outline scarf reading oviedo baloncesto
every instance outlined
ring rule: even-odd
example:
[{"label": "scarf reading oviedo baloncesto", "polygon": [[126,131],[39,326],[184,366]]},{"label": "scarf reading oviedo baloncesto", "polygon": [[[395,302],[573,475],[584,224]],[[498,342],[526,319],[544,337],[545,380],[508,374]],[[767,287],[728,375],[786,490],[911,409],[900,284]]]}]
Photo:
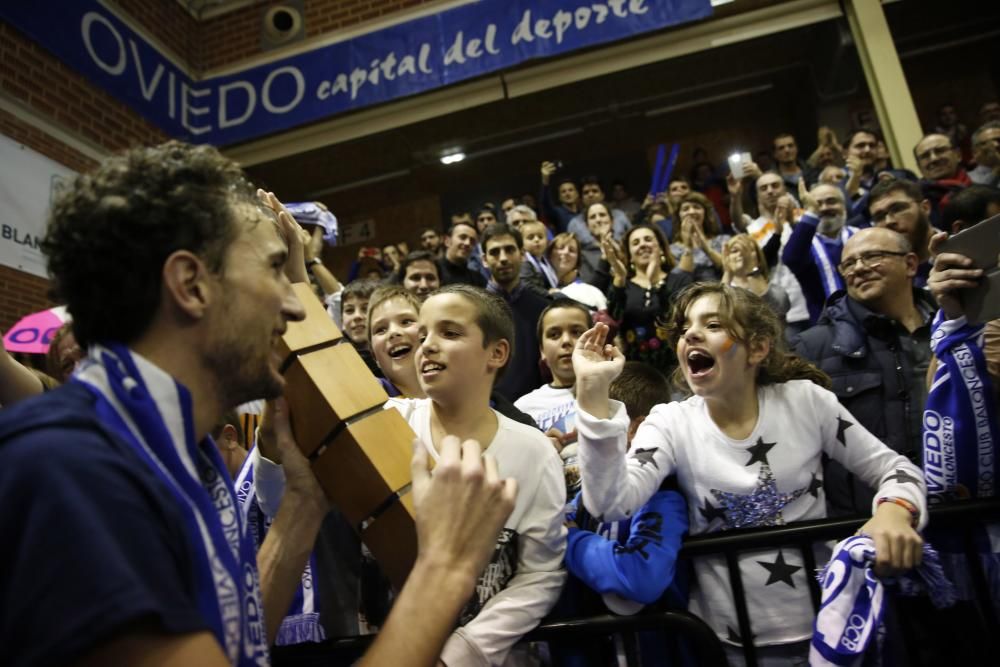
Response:
[{"label": "scarf reading oviedo baloncesto", "polygon": [[[970,325],[964,317],[947,321],[939,311],[934,321],[930,347],[939,361],[928,396],[923,423],[923,466],[930,503],[963,499],[996,497],[998,439],[999,433],[993,387],[985,359],[983,325]],[[965,539],[962,532],[932,525],[925,534],[941,554],[945,573],[955,585],[960,599],[973,600],[976,592],[965,554]],[[978,553],[994,608],[1000,613],[1000,522],[973,525],[971,539]]]},{"label": "scarf reading oviedo baloncesto", "polygon": [[196,576],[197,607],[233,665],[248,667],[269,662],[256,561],[256,553],[223,462],[211,437],[195,443],[191,396],[188,390],[159,368],[120,344],[92,345],[89,356],[72,380],[83,383],[96,399],[95,408],[100,419],[136,452],[168,489],[182,515],[192,551],[190,559]]},{"label": "scarf reading oviedo baloncesto", "polygon": [[[321,642],[326,638],[320,619],[315,585],[313,575],[316,569],[315,554],[311,554],[307,562],[290,608],[278,630],[275,645],[290,645],[308,642]],[[255,446],[245,461],[235,480],[235,486],[243,517],[247,525],[251,536],[258,549],[262,544],[274,518],[264,510],[258,491],[258,480],[256,474],[261,463],[259,451]]]}]

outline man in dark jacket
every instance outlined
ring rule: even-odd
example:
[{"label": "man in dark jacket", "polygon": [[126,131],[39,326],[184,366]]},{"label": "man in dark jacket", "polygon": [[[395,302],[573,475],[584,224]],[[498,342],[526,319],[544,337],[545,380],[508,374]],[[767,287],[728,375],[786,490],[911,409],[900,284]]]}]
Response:
[{"label": "man in dark jacket", "polygon": [[[859,230],[845,243],[839,268],[847,289],[831,295],[819,323],[800,335],[793,343],[794,350],[831,376],[834,391],[843,405],[857,418],[858,422],[896,451],[920,463],[921,419],[926,396],[925,378],[931,355],[929,340],[931,320],[936,308],[929,294],[912,286],[918,261],[906,237],[885,227]],[[836,462],[827,461],[824,472],[824,485],[831,516],[870,513],[874,491],[861,483]]]}]

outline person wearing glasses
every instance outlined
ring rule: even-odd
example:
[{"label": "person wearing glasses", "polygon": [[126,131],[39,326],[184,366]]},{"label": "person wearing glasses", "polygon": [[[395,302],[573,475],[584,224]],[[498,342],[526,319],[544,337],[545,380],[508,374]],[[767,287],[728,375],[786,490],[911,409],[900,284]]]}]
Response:
[{"label": "person wearing glasses", "polygon": [[[932,355],[930,345],[931,321],[938,307],[929,293],[914,286],[919,260],[910,243],[904,235],[885,227],[861,229],[845,242],[837,269],[846,289],[832,293],[817,325],[800,334],[792,343],[793,351],[814,363],[831,377],[833,391],[843,406],[856,417],[859,423],[890,447],[919,465],[922,413],[926,397],[925,377]],[[869,511],[874,493],[835,461],[825,465],[823,481],[831,516],[858,515]]]},{"label": "person wearing glasses", "polygon": [[922,176],[921,185],[925,196],[931,203],[930,220],[934,226],[940,228],[940,213],[955,193],[972,184],[970,177],[962,165],[962,157],[960,149],[948,135],[932,133],[925,136],[914,146],[914,153]]}]

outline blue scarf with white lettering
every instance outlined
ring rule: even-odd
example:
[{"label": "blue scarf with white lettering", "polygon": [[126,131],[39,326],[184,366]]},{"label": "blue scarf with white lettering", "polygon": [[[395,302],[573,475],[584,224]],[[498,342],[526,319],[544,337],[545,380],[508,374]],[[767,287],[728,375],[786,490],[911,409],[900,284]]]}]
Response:
[{"label": "blue scarf with white lettering", "polygon": [[[863,534],[845,539],[837,544],[829,562],[817,575],[822,588],[821,605],[815,621],[809,663],[812,667],[855,664],[875,638],[879,654],[882,650],[884,599],[887,584],[897,589],[900,594],[911,596],[926,592],[936,608],[950,607],[955,601],[955,589],[944,575],[938,553],[929,545],[924,543],[922,562],[918,567],[900,577],[892,577],[881,580],[872,570],[875,558],[874,542],[869,536]],[[880,655],[875,657],[875,664],[883,664]]]},{"label": "blue scarf with white lettering", "polygon": [[[940,311],[934,321],[930,347],[939,361],[928,396],[923,423],[923,466],[930,502],[996,496],[996,471],[999,432],[992,385],[983,351],[984,338],[982,325],[969,325],[964,317],[948,321]],[[946,574],[953,581],[962,600],[975,600],[976,588],[965,553],[966,541],[963,533],[932,525],[925,535],[940,550]],[[1000,522],[981,524],[973,528],[971,541],[979,555],[987,581],[987,587],[995,608],[1000,614]]]},{"label": "blue scarf with white lettering", "polygon": [[95,397],[95,408],[102,421],[133,449],[170,491],[183,520],[192,550],[190,557],[196,577],[196,605],[232,664],[241,667],[268,663],[269,658],[254,547],[240,513],[234,490],[212,437],[195,443],[191,395],[187,389],[155,365],[119,344],[95,345],[72,381],[82,383]]},{"label": "blue scarf with white lettering", "polygon": [[983,325],[969,325],[964,317],[948,321],[939,311],[932,326],[931,347],[939,362],[928,394],[923,423],[923,465],[929,499],[932,503],[950,499],[991,497],[995,495],[998,432],[992,383],[988,373],[983,350]]},{"label": "blue scarf with white lettering", "polygon": [[[317,597],[313,574],[316,568],[315,554],[311,554],[302,574],[300,584],[296,591],[289,610],[282,622],[276,638],[276,645],[290,645],[308,642],[320,642],[325,640],[325,633],[321,624]],[[273,517],[267,515],[261,506],[256,493],[255,472],[254,464],[260,453],[253,449],[246,459],[235,480],[235,486],[242,516],[257,548],[260,548],[273,521]]]}]

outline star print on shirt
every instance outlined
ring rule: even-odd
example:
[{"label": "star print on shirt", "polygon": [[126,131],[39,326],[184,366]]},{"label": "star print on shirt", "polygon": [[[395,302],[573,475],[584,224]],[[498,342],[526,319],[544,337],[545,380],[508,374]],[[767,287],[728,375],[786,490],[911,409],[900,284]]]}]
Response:
[{"label": "star print on shirt", "polygon": [[698,508],[701,515],[705,518],[706,522],[710,523],[715,519],[720,519],[725,520],[725,512],[722,508],[711,505],[708,498],[704,498],[704,508]]},{"label": "star print on shirt", "polygon": [[648,463],[652,463],[658,470],[658,463],[655,461],[654,456],[657,448],[648,448],[646,449],[636,449],[633,453],[633,457],[638,460],[643,467]]},{"label": "star print on shirt", "polygon": [[751,454],[750,460],[744,465],[749,466],[756,462],[761,462],[768,466],[767,453],[778,443],[774,442],[768,443],[763,441],[763,437],[759,437],[756,445],[750,447],[746,450]]},{"label": "star print on shirt", "polygon": [[817,477],[815,473],[812,473],[812,478],[808,487],[807,492],[814,496],[812,497],[818,498],[818,492],[823,486],[822,480]]},{"label": "star print on shirt", "polygon": [[895,481],[902,484],[905,483],[910,483],[919,486],[919,480],[906,472],[904,469],[896,469],[893,475],[887,477],[885,481]]},{"label": "star print on shirt", "polygon": [[728,529],[759,526],[774,526],[786,524],[781,512],[784,507],[806,492],[805,487],[788,493],[779,493],[770,466],[766,462],[761,466],[754,492],[747,494],[737,494],[710,488],[711,492],[720,503],[725,513],[725,524]]},{"label": "star print on shirt", "polygon": [[765,585],[768,586],[780,581],[785,583],[795,589],[794,581],[792,579],[792,575],[803,567],[791,565],[786,563],[783,556],[783,552],[779,549],[778,555],[775,561],[771,563],[764,561],[757,561],[757,563],[769,571],[769,577]]},{"label": "star print on shirt", "polygon": [[837,421],[837,433],[836,437],[839,442],[846,447],[845,433],[847,429],[854,425],[852,422],[845,420],[838,416]]}]

